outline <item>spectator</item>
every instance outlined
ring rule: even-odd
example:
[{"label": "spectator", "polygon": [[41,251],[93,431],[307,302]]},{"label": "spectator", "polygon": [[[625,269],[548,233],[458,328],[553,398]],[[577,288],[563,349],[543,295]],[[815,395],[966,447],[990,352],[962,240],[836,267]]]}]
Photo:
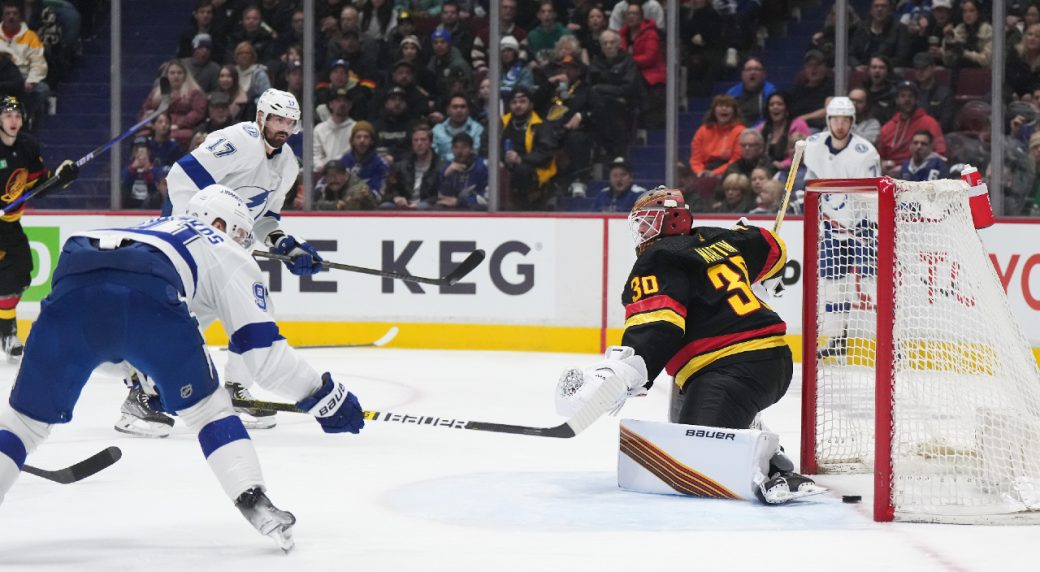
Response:
[{"label": "spectator", "polygon": [[469,100],[464,95],[455,95],[449,99],[446,119],[434,127],[432,133],[434,149],[437,155],[447,162],[453,161],[454,157],[452,151],[454,136],[460,133],[467,133],[473,141],[481,141],[484,133],[484,127],[471,117]]},{"label": "spectator", "polygon": [[452,146],[453,160],[446,166],[441,174],[435,208],[449,208],[479,210],[487,210],[487,200],[488,170],[485,160],[479,156],[474,148],[474,140],[466,133],[458,133],[453,137]]},{"label": "spectator", "polygon": [[445,0],[441,7],[439,29],[448,31],[451,35],[451,45],[457,49],[464,60],[468,62],[473,49],[474,38],[472,34],[467,28],[464,22],[460,21],[460,8],[458,3],[454,0]]},{"label": "spectator", "polygon": [[609,156],[627,156],[630,134],[633,130],[632,110],[636,108],[642,91],[640,78],[637,64],[627,52],[621,50],[620,36],[612,30],[605,30],[600,37],[602,56],[594,58],[588,70],[588,79],[593,91],[593,104],[601,121],[597,121],[596,126],[599,131],[599,143]]},{"label": "spectator", "polygon": [[894,90],[896,82],[893,76],[891,65],[888,59],[882,56],[875,56],[869,59],[868,79],[865,85],[868,97],[869,116],[873,117],[883,124],[889,120],[895,112],[894,100],[895,96]]},{"label": "spectator", "polygon": [[438,79],[435,73],[429,69],[422,63],[423,57],[421,45],[417,37],[413,36],[407,36],[400,43],[398,56],[400,61],[408,62],[412,65],[415,71],[415,82],[417,86],[423,90],[427,98],[432,100],[433,96],[437,93],[437,83]]},{"label": "spectator", "polygon": [[212,43],[211,50],[211,59],[218,61],[224,61],[226,32],[215,22],[215,11],[212,0],[196,0],[194,9],[192,13],[192,24],[180,34],[177,58],[187,58],[192,56],[195,48],[194,39],[201,34],[209,35]]},{"label": "spectator", "polygon": [[862,88],[855,88],[849,91],[848,97],[853,104],[856,110],[856,115],[854,123],[852,127],[852,133],[861,136],[876,147],[880,138],[881,124],[878,119],[869,115],[868,106],[868,96],[866,90]]},{"label": "spectator", "polygon": [[446,30],[438,29],[432,33],[432,55],[426,67],[437,79],[437,88],[436,95],[443,95],[449,92],[448,81],[453,76],[458,75],[465,79],[467,83],[472,80],[472,68],[463,58],[460,51],[451,44],[452,34]]},{"label": "spectator", "polygon": [[[170,103],[167,111],[170,115],[172,138],[185,150],[196,128],[207,115],[207,99],[194,80],[179,61],[172,60],[166,63],[164,74],[170,85]],[[144,116],[159,107],[162,95],[157,84],[151,91],[141,108],[138,117]]]},{"label": "spectator", "polygon": [[811,132],[805,121],[799,118],[792,119],[789,112],[788,95],[783,92],[775,92],[767,97],[767,117],[760,127],[766,145],[765,152],[766,159],[775,170],[784,170],[789,167],[793,157],[791,139],[791,135],[798,134],[807,138]]},{"label": "spectator", "polygon": [[[517,0],[500,0],[499,8],[500,24],[500,33],[504,40],[507,35],[512,37],[518,42],[520,59],[526,59],[525,47],[527,43],[527,31],[515,22],[517,11]],[[487,69],[488,45],[491,27],[487,24],[479,30],[474,40],[473,47],[470,57],[474,68],[479,71]]]},{"label": "spectator", "polygon": [[[935,65],[930,55],[926,53],[918,53],[913,57],[914,69],[914,76],[919,92],[917,104],[938,121],[944,132],[953,130],[954,105],[954,97],[949,87],[936,81]],[[1040,45],[1040,26],[1038,28],[1038,45]]]},{"label": "spectator", "polygon": [[826,101],[834,92],[834,83],[822,52],[811,48],[803,57],[803,77],[796,85],[790,95],[790,112],[792,116],[803,120],[811,127],[815,129],[824,129],[825,107]]},{"label": "spectator", "polygon": [[696,131],[691,143],[690,167],[697,176],[708,176],[721,177],[731,165],[740,158],[739,136],[745,128],[735,99],[727,94],[714,97],[701,127]]},{"label": "spectator", "polygon": [[765,68],[762,60],[756,57],[750,57],[743,63],[741,75],[741,82],[734,85],[726,93],[736,99],[746,124],[753,125],[766,118],[768,113],[767,107],[770,96],[776,92],[776,87],[766,80]]},{"label": "spectator", "polygon": [[643,18],[654,21],[660,30],[664,31],[665,17],[664,9],[658,0],[643,0],[632,2],[621,0],[615,4],[611,12],[609,20],[609,28],[616,31],[622,29],[626,24],[625,19],[628,6],[641,6]]},{"label": "spectator", "polygon": [[1040,24],[1032,24],[1025,29],[1021,41],[1014,45],[1008,56],[1005,68],[1005,74],[1006,82],[1013,96],[1019,98],[1032,93],[1040,87]]},{"label": "spectator", "polygon": [[[232,116],[230,110],[230,102],[226,94],[219,92],[215,92],[208,97],[208,109],[207,118],[196,128],[196,132],[200,129],[208,133],[230,126],[238,122]],[[164,165],[172,165],[172,163],[168,164],[164,160]],[[156,153],[156,156],[161,158],[163,156]]]},{"label": "spectator", "polygon": [[731,173],[724,178],[721,186],[722,199],[713,205],[712,212],[716,213],[739,214],[746,214],[755,207],[755,200],[751,193],[750,178],[738,173]]},{"label": "spectator", "polygon": [[591,89],[585,79],[585,69],[581,61],[572,55],[566,55],[561,62],[564,80],[558,84],[559,91],[548,113],[548,119],[557,128],[557,137],[563,148],[567,161],[563,167],[564,177],[564,184],[570,184],[572,196],[586,196],[587,181],[591,178],[591,160],[595,140],[593,126],[598,119],[593,105]]},{"label": "spectator", "polygon": [[48,74],[48,66],[45,56],[44,46],[39,37],[23,21],[23,6],[21,0],[2,0],[2,22],[0,26],[2,33],[0,40],[0,54],[7,54],[22,75],[26,109],[29,129],[35,131],[44,112],[47,101],[51,94],[50,87],[44,81]]},{"label": "spectator", "polygon": [[377,89],[372,98],[370,114],[381,109],[389,91],[395,88],[399,88],[404,91],[408,109],[409,119],[416,120],[429,114],[433,109],[430,94],[416,83],[416,66],[410,61],[401,59],[394,64],[388,81]]},{"label": "spectator", "polygon": [[589,63],[596,57],[602,55],[599,43],[599,38],[603,31],[608,30],[608,18],[603,8],[598,5],[590,7],[587,12],[584,26],[579,30],[574,32],[578,38],[580,43],[583,47],[584,51],[582,58],[584,62]]},{"label": "spectator", "polygon": [[630,4],[625,11],[626,25],[620,32],[622,49],[629,52],[639,68],[644,81],[646,92],[643,102],[643,127],[656,129],[664,126],[666,69],[660,36],[653,20],[644,19],[642,10],[638,4]]},{"label": "spectator", "polygon": [[246,118],[244,112],[249,103],[245,91],[240,87],[238,70],[236,66],[228,64],[222,66],[218,72],[217,85],[212,93],[221,93],[227,96],[229,100],[229,110],[233,119],[240,122]]},{"label": "spectator", "polygon": [[305,43],[303,38],[305,21],[305,14],[301,6],[293,10],[289,18],[289,25],[285,26],[278,34],[276,38],[275,47],[276,53],[283,54],[288,51],[291,46],[301,46]]},{"label": "spectator", "polygon": [[919,19],[919,26],[923,29],[921,35],[925,37],[928,45],[927,50],[935,63],[942,64],[943,60],[943,43],[945,39],[952,39],[955,25],[952,18],[952,0],[932,0],[931,13],[928,17]]},{"label": "spectator", "polygon": [[[268,74],[274,88],[280,90],[287,91],[288,73],[298,66],[302,72],[302,61],[303,59],[302,46],[297,44],[288,47],[286,51],[277,57],[267,62]],[[301,87],[302,85],[302,73],[301,75]]]},{"label": "spectator", "polygon": [[900,179],[910,181],[928,181],[947,178],[949,174],[945,158],[932,151],[933,136],[927,129],[921,129],[912,136],[910,144],[910,156],[902,165],[899,176]]},{"label": "spectator", "polygon": [[682,10],[682,19],[680,23],[680,44],[683,48],[685,65],[687,69],[689,93],[695,96],[706,96],[710,94],[714,81],[718,75],[718,69],[722,56],[721,52],[723,23],[721,17],[708,0],[691,0]]},{"label": "spectator", "polygon": [[410,146],[410,139],[411,121],[408,114],[407,92],[399,87],[394,87],[389,92],[384,101],[384,107],[379,115],[375,118],[374,125],[378,134],[377,146],[386,149],[394,161],[400,159],[408,150]]},{"label": "spectator", "polygon": [[[181,146],[171,139],[171,123],[170,116],[164,112],[153,120],[151,126],[152,135],[145,140],[150,154],[150,158],[160,166],[169,168],[184,154]],[[139,143],[140,139],[134,142]]]},{"label": "spectator", "polygon": [[11,57],[7,54],[0,53],[0,94],[7,95],[11,95],[19,99],[20,101],[25,99],[23,77],[19,69],[13,62]]},{"label": "spectator", "polygon": [[755,168],[768,166],[769,162],[765,153],[765,142],[762,134],[754,128],[745,128],[740,134],[738,140],[740,152],[739,159],[730,165],[725,172],[723,176],[733,173],[739,173],[750,177]]},{"label": "spectator", "polygon": [[849,44],[849,64],[860,70],[865,70],[870,59],[876,55],[883,55],[898,67],[905,66],[909,61],[910,40],[907,29],[894,18],[891,0],[872,0],[869,21],[858,27],[854,33]]},{"label": "spectator", "polygon": [[519,87],[513,91],[510,103],[510,112],[502,116],[502,152],[503,162],[508,174],[509,186],[512,200],[510,206],[514,210],[541,210],[550,206],[553,196],[552,180],[557,171],[554,155],[557,149],[557,143],[551,126],[545,124],[540,116],[534,112],[530,90]]},{"label": "spectator", "polygon": [[[779,211],[783,200],[784,190],[784,186],[780,181],[773,179],[764,181],[760,192],[755,195],[755,207],[747,213],[755,215],[776,215]],[[788,211],[792,210],[789,206]]]},{"label": "spectator", "polygon": [[930,0],[906,0],[899,5],[896,16],[901,25],[906,27],[908,42],[908,53],[913,55],[928,51],[928,18],[931,13]]},{"label": "spectator", "polygon": [[963,0],[960,5],[961,16],[962,22],[954,28],[953,37],[947,39],[943,46],[943,58],[947,67],[955,68],[970,67],[989,67],[991,58],[993,29],[990,23],[983,21],[977,0]]},{"label": "spectator", "polygon": [[500,75],[500,92],[502,98],[507,99],[514,88],[519,85],[530,90],[534,90],[534,78],[531,70],[521,58],[520,46],[516,38],[509,36],[504,36],[500,43],[501,70]]},{"label": "spectator", "polygon": [[686,204],[689,205],[691,212],[698,213],[709,212],[708,202],[705,197],[701,192],[701,184],[703,180],[695,175],[687,162],[677,162],[677,172],[678,188],[682,191]]},{"label": "spectator", "polygon": [[389,167],[375,150],[378,137],[374,127],[369,121],[359,121],[354,125],[350,141],[350,150],[342,156],[341,161],[352,175],[361,178],[367,185],[377,203],[383,194]]},{"label": "spectator", "polygon": [[1040,131],[1033,133],[1029,141],[1029,151],[1034,173],[1034,178],[1031,188],[1027,190],[1028,194],[1027,200],[1025,206],[1026,210],[1025,214],[1032,216],[1040,216]]},{"label": "spectator", "polygon": [[431,208],[437,199],[439,176],[445,162],[434,152],[431,128],[426,124],[418,124],[410,135],[411,151],[400,160],[395,162],[389,174],[386,191],[381,208],[404,209]]},{"label": "spectator", "polygon": [[750,177],[750,182],[752,194],[753,196],[758,197],[761,193],[766,182],[774,178],[774,172],[767,166],[760,166],[752,170]]},{"label": "spectator", "polygon": [[191,56],[178,60],[190,73],[203,92],[208,93],[215,88],[220,67],[211,58],[213,43],[209,34],[198,34],[192,41],[193,50]]},{"label": "spectator", "polygon": [[360,27],[363,37],[383,48],[387,43],[397,25],[397,11],[391,3],[391,0],[370,0],[362,6],[360,14]]},{"label": "spectator", "polygon": [[376,199],[366,183],[352,171],[348,171],[342,162],[337,160],[327,162],[323,170],[323,176],[315,188],[317,199],[314,204],[314,208],[318,210],[370,210],[376,208]]},{"label": "spectator", "polygon": [[528,51],[538,59],[542,58],[541,53],[551,53],[557,41],[564,35],[572,34],[565,26],[557,21],[557,15],[553,1],[541,0],[538,4],[538,10],[537,17],[540,25],[529,31],[527,39]]},{"label": "spectator", "polygon": [[[370,81],[381,76],[380,72],[381,66],[380,62],[381,52],[379,47],[369,42],[363,42],[359,30],[352,28],[348,28],[342,32],[338,38],[330,45],[327,54],[327,61],[342,60],[348,62],[349,68],[359,81],[365,80]],[[343,11],[348,13],[354,8],[349,6]]]},{"label": "spectator", "polygon": [[352,101],[350,93],[344,86],[334,91],[328,104],[330,117],[316,126],[313,135],[313,151],[314,165],[324,167],[330,160],[337,159],[349,150],[352,132],[356,122],[350,116]]},{"label": "spectator", "polygon": [[596,194],[592,209],[598,212],[618,212],[629,213],[639,197],[647,189],[633,183],[631,165],[621,157],[613,159],[610,165],[608,186]]},{"label": "spectator", "polygon": [[917,105],[917,86],[909,81],[903,81],[897,86],[896,104],[898,113],[882,127],[879,152],[881,156],[883,173],[893,176],[898,175],[901,164],[911,156],[910,142],[912,135],[923,129],[929,131],[933,136],[933,150],[941,155],[946,152],[946,143],[938,122]]},{"label": "spectator", "polygon": [[234,51],[234,60],[238,74],[240,88],[245,92],[246,102],[243,106],[243,119],[250,120],[255,117],[256,109],[255,102],[259,95],[271,87],[270,80],[265,67],[257,62],[257,53],[251,43],[244,41],[237,44]]},{"label": "spectator", "polygon": [[350,93],[353,105],[351,107],[351,116],[358,120],[370,117],[369,109],[356,109],[367,103],[367,98],[362,95],[364,91],[355,77],[351,77],[350,71],[350,65],[346,60],[338,59],[329,64],[328,81],[318,84],[315,89],[314,99],[317,107],[316,112],[319,118],[323,121],[327,120],[330,115],[328,104],[333,94],[343,89]]},{"label": "spectator", "polygon": [[260,9],[254,5],[249,5],[242,11],[241,20],[235,25],[235,29],[228,35],[229,45],[234,46],[235,52],[227,55],[234,57],[237,63],[238,50],[241,43],[248,43],[252,46],[254,53],[254,60],[258,62],[265,62],[275,57],[275,42],[271,31],[264,26]]},{"label": "spectator", "polygon": [[122,189],[123,207],[130,209],[160,209],[163,199],[156,184],[162,177],[161,169],[155,165],[148,147],[147,140],[142,137],[135,140],[131,150],[131,164],[123,171],[122,182]]},{"label": "spectator", "polygon": [[283,91],[289,92],[299,101],[303,101],[304,94],[303,67],[301,60],[290,60],[287,64],[284,74],[285,79],[283,87]]}]

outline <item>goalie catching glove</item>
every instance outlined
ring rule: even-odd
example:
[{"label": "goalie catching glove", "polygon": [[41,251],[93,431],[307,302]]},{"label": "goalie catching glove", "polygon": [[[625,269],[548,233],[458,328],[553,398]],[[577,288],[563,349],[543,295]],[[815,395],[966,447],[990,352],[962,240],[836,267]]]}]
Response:
[{"label": "goalie catching glove", "polygon": [[364,413],[356,396],[347,390],[343,384],[333,380],[327,371],[322,376],[323,383],[320,389],[311,396],[296,403],[297,407],[313,415],[326,433],[350,432],[356,434],[364,427]]},{"label": "goalie catching glove", "polygon": [[280,231],[273,231],[267,238],[267,242],[273,253],[291,257],[293,260],[284,262],[291,273],[298,276],[309,276],[324,270],[322,263],[323,259],[309,243],[299,241],[295,238]]},{"label": "goalie catching glove", "polygon": [[572,417],[599,388],[604,382],[612,377],[621,378],[624,387],[617,397],[609,412],[613,415],[618,413],[628,398],[646,395],[650,384],[645,363],[642,357],[636,354],[630,346],[610,346],[606,352],[604,360],[592,366],[581,369],[569,369],[563,372],[557,384],[555,400],[556,412],[562,416]]}]

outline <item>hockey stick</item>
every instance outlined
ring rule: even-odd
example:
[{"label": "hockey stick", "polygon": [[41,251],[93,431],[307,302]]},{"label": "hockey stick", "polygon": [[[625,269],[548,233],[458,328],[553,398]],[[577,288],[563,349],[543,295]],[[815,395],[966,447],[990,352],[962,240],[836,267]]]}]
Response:
[{"label": "hockey stick", "polygon": [[22,466],[22,471],[37,476],[62,484],[68,484],[80,481],[110,466],[119,460],[123,454],[117,446],[111,446],[88,458],[65,468],[51,471],[37,468],[26,464]]},{"label": "hockey stick", "polygon": [[[376,347],[381,347],[392,341],[400,330],[397,326],[392,326],[383,336],[373,342],[352,344],[339,344],[317,345],[294,345],[292,349],[312,349],[335,348],[353,348]],[[228,351],[228,347],[221,347],[220,351]]]},{"label": "hockey stick", "polygon": [[778,212],[774,226],[773,232],[778,233],[785,216],[795,181],[795,177],[803,156],[806,145],[805,140],[800,140],[795,143],[794,153],[785,186],[785,191],[781,207]]},{"label": "hockey stick", "polygon": [[[483,261],[485,253],[482,249],[475,250],[452,271],[448,274],[440,278],[428,278],[399,273],[361,267],[322,260],[321,264],[326,269],[336,269],[400,280],[440,286],[450,286],[457,283]],[[252,253],[254,257],[274,259],[286,262],[291,261],[293,257],[266,251],[259,250]]]},{"label": "hockey stick", "polygon": [[[108,142],[97,147],[79,159],[75,163],[77,167],[82,167],[91,161],[97,156],[109,149],[117,143],[130,136],[155,119],[169,107],[170,101],[171,88],[167,77],[161,77],[159,86],[161,95],[161,99],[158,107],[143,118],[139,122]],[[31,198],[42,194],[59,182],[58,176],[54,175],[38,186],[1,209],[4,215],[16,209],[24,202]]]},{"label": "hockey stick", "polygon": [[[619,378],[613,377],[604,382],[572,417],[563,424],[552,427],[539,427],[464,420],[431,416],[402,414],[390,412],[368,411],[363,412],[366,421],[420,425],[480,431],[558,438],[571,438],[580,433],[606,412],[614,408],[617,397],[625,392],[624,384]],[[307,414],[293,404],[255,400],[232,399],[232,404],[237,407],[262,409]]]}]

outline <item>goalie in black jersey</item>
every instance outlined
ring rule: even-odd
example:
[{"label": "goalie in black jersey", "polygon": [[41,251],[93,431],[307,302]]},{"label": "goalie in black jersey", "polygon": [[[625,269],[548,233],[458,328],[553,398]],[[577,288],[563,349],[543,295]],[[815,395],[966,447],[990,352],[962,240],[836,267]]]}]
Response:
[{"label": "goalie in black jersey", "polygon": [[[778,276],[786,262],[786,247],[778,235],[764,228],[739,224],[736,228],[694,227],[692,216],[680,190],[659,188],[641,195],[628,217],[638,254],[621,299],[627,311],[622,346],[609,348],[605,361],[584,371],[586,380],[613,374],[625,379],[629,391],[618,398],[618,409],[627,397],[644,396],[658,374],[665,369],[681,390],[678,423],[737,429],[751,428],[759,412],[782,399],[792,378],[792,354],[784,338],[786,325],[782,318],[752,292],[752,285]],[[768,478],[761,485],[760,501],[776,503],[821,491],[811,480],[793,472],[793,464],[780,450],[771,460]]]}]

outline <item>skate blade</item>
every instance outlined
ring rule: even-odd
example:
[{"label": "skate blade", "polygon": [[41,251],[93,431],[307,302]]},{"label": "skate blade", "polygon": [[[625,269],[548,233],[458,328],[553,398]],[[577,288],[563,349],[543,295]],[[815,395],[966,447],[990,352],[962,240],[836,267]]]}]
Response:
[{"label": "skate blade", "polygon": [[123,414],[113,427],[116,431],[138,437],[153,438],[164,438],[170,435],[171,428],[164,424],[148,422],[126,414]]},{"label": "skate blade", "polygon": [[292,530],[292,524],[280,526],[266,534],[277,543],[284,553],[288,554],[295,546]]}]

